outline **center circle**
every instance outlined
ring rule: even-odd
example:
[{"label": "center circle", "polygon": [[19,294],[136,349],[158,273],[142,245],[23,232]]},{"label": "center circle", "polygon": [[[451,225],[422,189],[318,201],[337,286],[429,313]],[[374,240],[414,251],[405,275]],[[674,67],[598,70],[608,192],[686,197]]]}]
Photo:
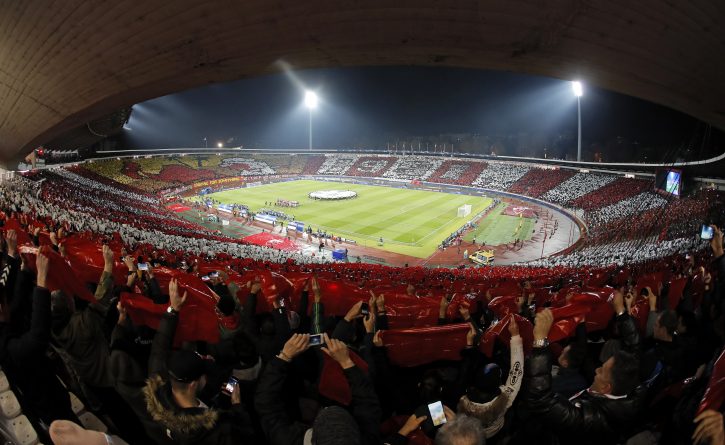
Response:
[{"label": "center circle", "polygon": [[353,191],[347,190],[321,190],[319,191],[312,192],[308,195],[311,199],[322,200],[338,200],[349,199],[357,197],[357,193]]}]

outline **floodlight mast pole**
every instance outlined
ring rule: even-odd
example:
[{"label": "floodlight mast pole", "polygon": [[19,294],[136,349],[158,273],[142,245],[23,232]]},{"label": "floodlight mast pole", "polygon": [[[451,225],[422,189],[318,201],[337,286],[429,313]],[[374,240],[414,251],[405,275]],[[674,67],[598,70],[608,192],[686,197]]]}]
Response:
[{"label": "floodlight mast pole", "polygon": [[581,105],[580,96],[577,96],[578,110],[578,136],[577,157],[577,161],[581,163],[581,140],[582,136],[581,135]]},{"label": "floodlight mast pole", "polygon": [[581,100],[580,100],[583,93],[583,89],[582,85],[580,81],[572,81],[572,88],[574,93],[577,98],[578,112],[578,133],[577,156],[577,161],[580,162],[581,160]]},{"label": "floodlight mast pole", "polygon": [[312,113],[313,109],[317,106],[318,102],[318,98],[315,92],[309,90],[305,92],[304,102],[309,111],[309,141],[308,150],[311,151],[312,149]]}]

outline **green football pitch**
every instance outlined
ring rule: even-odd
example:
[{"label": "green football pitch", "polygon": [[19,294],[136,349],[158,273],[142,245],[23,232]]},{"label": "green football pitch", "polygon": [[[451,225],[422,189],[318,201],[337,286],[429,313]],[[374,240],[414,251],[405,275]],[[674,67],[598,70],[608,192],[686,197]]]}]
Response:
[{"label": "green football pitch", "polygon": [[[378,240],[382,237],[384,241],[383,250],[427,259],[444,239],[492,203],[491,198],[377,186],[305,180],[298,180],[218,192],[207,196],[223,203],[246,204],[253,212],[268,207],[293,215],[296,220],[312,226],[313,230],[321,229],[338,236],[355,240],[360,245],[378,248]],[[308,193],[321,190],[353,190],[359,195],[354,199],[335,201],[324,201],[309,199]],[[278,199],[299,201],[301,206],[294,208],[275,207],[264,204]],[[457,208],[468,203],[472,206],[471,215],[465,218],[457,217]]]}]

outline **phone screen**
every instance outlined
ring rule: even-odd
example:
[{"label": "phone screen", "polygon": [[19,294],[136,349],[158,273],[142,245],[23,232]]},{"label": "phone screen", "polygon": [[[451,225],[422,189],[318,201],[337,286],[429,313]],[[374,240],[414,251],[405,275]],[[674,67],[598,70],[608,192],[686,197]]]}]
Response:
[{"label": "phone screen", "polygon": [[138,270],[144,271],[148,270],[148,264],[146,263],[138,263]]},{"label": "phone screen", "polygon": [[428,405],[428,409],[431,417],[430,417],[434,426],[439,426],[446,423],[447,419],[446,420],[444,409],[443,411],[443,406],[441,401],[437,401]]},{"label": "phone screen", "polygon": [[313,334],[315,335],[310,335],[309,341],[309,345],[312,346],[317,346],[322,345],[323,341],[322,338],[322,334]]},{"label": "phone screen", "polygon": [[234,376],[230,377],[223,389],[223,392],[230,395],[233,393],[235,387],[238,383],[238,381]]},{"label": "phone screen", "polygon": [[701,229],[700,238],[703,240],[709,240],[713,238],[713,236],[714,232],[712,227],[708,225],[703,224]]},{"label": "phone screen", "polygon": [[369,304],[364,302],[363,302],[361,306],[361,314],[365,316],[369,315]]}]

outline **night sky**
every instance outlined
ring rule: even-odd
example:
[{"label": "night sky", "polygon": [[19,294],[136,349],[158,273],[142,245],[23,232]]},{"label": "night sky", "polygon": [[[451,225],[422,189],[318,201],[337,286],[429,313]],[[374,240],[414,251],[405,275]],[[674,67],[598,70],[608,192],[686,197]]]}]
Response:
[{"label": "night sky", "polygon": [[[303,105],[304,87],[316,91],[322,101],[313,114],[313,148],[379,148],[398,141],[432,137],[442,134],[478,134],[488,136],[486,145],[498,140],[509,147],[504,154],[544,156],[541,144],[555,147],[559,158],[575,151],[577,123],[576,101],[568,81],[503,72],[445,68],[401,67],[376,67],[309,70],[278,74],[208,86],[155,99],[136,105],[122,139],[123,148],[204,147],[204,136],[210,148],[222,140],[226,146],[272,149],[303,149],[308,143],[308,111]],[[584,82],[582,102],[583,144],[586,150],[606,152],[608,160],[620,160],[634,147],[641,152],[678,157],[701,157],[718,151],[723,136],[717,132],[704,139],[708,127],[692,117],[648,102],[597,88]],[[540,135],[539,142],[523,148],[516,148],[521,134]],[[691,145],[690,155],[684,156],[682,150]]]}]

